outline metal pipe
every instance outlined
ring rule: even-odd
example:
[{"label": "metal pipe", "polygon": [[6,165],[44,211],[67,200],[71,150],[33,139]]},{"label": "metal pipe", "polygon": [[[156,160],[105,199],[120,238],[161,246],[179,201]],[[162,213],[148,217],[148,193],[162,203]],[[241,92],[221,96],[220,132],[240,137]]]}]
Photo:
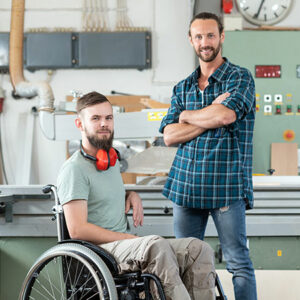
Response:
[{"label": "metal pipe", "polygon": [[23,73],[23,38],[24,18],[25,0],[12,0],[11,17],[10,40],[9,62],[9,66],[10,76],[11,82],[14,88],[20,82],[25,81]]}]

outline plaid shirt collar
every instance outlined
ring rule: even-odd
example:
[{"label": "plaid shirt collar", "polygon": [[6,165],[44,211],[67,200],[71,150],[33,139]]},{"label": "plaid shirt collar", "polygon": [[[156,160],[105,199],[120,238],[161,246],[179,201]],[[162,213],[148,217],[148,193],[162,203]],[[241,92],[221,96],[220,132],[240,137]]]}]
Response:
[{"label": "plaid shirt collar", "polygon": [[[223,57],[224,61],[224,63],[218,68],[215,71],[208,79],[208,82],[211,83],[214,81],[221,81],[226,78],[226,72],[227,74],[229,67],[230,69],[230,64],[227,58]],[[200,65],[192,74],[192,84],[194,85],[198,85],[198,80],[200,76],[201,72]]]}]

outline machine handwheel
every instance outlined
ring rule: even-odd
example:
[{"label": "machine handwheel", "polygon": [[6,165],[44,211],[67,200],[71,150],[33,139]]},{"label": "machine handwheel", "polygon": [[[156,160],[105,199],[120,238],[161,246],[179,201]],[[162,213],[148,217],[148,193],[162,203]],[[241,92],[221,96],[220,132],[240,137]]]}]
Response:
[{"label": "machine handwheel", "polygon": [[40,256],[31,268],[24,281],[20,295],[19,300],[65,299],[80,300],[78,299],[87,300],[113,300],[118,299],[114,281],[110,272],[106,265],[98,255],[86,247],[75,243],[69,243],[67,244],[60,244],[53,247],[48,250]]}]

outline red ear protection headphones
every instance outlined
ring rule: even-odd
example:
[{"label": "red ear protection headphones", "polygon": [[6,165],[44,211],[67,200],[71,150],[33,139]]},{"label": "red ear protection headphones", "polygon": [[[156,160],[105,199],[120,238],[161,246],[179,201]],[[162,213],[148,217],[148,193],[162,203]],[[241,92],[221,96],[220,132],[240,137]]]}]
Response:
[{"label": "red ear protection headphones", "polygon": [[82,155],[86,158],[96,162],[96,166],[97,170],[103,171],[109,169],[109,167],[114,166],[116,163],[117,159],[121,159],[119,153],[116,149],[112,148],[111,147],[109,151],[102,150],[104,149],[99,149],[97,152],[96,157],[90,155],[85,152],[81,144],[80,147],[80,151]]}]

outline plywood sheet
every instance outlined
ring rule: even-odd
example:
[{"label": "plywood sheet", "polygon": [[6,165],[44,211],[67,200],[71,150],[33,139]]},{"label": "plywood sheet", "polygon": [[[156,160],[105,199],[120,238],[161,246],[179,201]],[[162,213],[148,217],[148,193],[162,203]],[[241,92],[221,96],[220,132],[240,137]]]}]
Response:
[{"label": "plywood sheet", "polygon": [[149,98],[149,96],[124,96],[112,95],[108,95],[106,96],[112,105],[121,106],[119,107],[124,107],[124,111],[127,112],[133,112],[140,111],[148,107],[141,103],[141,99],[145,98]]},{"label": "plywood sheet", "polygon": [[289,176],[297,176],[298,174],[298,147],[297,143],[272,143],[271,146],[271,168],[276,170],[275,171],[273,175],[280,176],[288,175]]},{"label": "plywood sheet", "polygon": [[[117,95],[106,95],[107,99],[109,100],[112,105],[123,107],[125,112],[135,112],[140,111],[147,108],[147,106],[142,103],[142,98],[144,102],[150,96],[142,95],[129,96]],[[66,97],[66,101],[72,101],[73,97],[69,95],[67,96]]]}]

